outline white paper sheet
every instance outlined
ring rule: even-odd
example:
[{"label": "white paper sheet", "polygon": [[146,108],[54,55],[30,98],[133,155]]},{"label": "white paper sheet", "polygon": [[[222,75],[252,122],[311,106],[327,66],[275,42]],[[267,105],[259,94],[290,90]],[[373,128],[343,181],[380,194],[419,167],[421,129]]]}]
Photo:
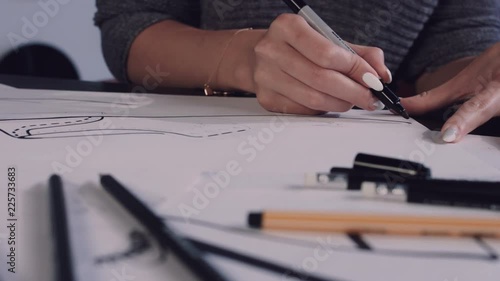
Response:
[{"label": "white paper sheet", "polygon": [[2,84],[0,82],[0,89],[11,89],[14,88],[8,85]]},{"label": "white paper sheet", "polygon": [[469,135],[464,139],[462,144],[464,149],[465,150],[483,161],[488,164],[494,167],[500,167],[500,157],[498,157],[498,151],[500,151],[500,138],[498,137],[481,136],[475,135]]},{"label": "white paper sheet", "polygon": [[[191,186],[202,172],[239,171],[236,176],[231,176],[231,181],[257,174],[287,175],[308,172],[326,171],[333,166],[350,166],[357,152],[363,152],[403,158],[425,163],[431,168],[434,177],[500,179],[499,167],[494,160],[494,155],[500,156],[499,148],[487,150],[492,158],[478,158],[470,148],[484,145],[484,139],[468,138],[456,145],[435,144],[432,133],[416,122],[382,112],[351,111],[347,113],[315,117],[276,115],[262,110],[255,99],[234,98],[165,96],[159,95],[136,96],[128,94],[21,90],[17,89],[0,89],[0,124],[1,170],[14,166],[17,172],[19,229],[18,238],[18,275],[1,274],[8,280],[34,280],[41,269],[51,267],[50,249],[42,238],[48,238],[48,218],[43,219],[43,206],[38,209],[32,207],[44,202],[44,197],[32,194],[44,194],[49,175],[57,171],[72,187],[92,186],[97,188],[98,174],[111,173],[145,199],[160,212],[169,211],[169,202],[180,202],[192,196]],[[93,258],[122,251],[130,242],[130,229],[117,225],[109,214],[105,216],[91,204],[89,218],[88,248]],[[244,207],[262,197],[262,204],[276,204],[278,208],[284,201],[269,201],[266,188],[282,184],[280,176],[272,186],[257,186],[239,191],[232,196],[222,196],[212,203],[214,209],[231,203]],[[242,208],[231,210],[224,209],[221,218],[241,221]],[[115,273],[120,271],[122,266],[139,276],[144,273],[126,261],[113,264]],[[237,270],[249,270],[215,257],[214,262],[223,264],[231,274],[239,275]],[[343,269],[338,276],[348,276],[351,268],[353,280],[363,276],[343,262],[339,262]],[[0,228],[0,252],[5,253],[7,249],[5,228]],[[147,270],[149,281],[160,275],[164,267],[152,264],[158,270]],[[334,204],[325,197],[310,197],[304,194],[305,198],[319,204]],[[0,201],[0,218],[6,218],[6,199]],[[151,261],[146,254],[137,264],[142,268]],[[107,270],[104,280],[119,279]],[[274,274],[258,273],[254,275],[268,278],[275,278]],[[3,272],[7,257],[3,254],[0,258]],[[0,180],[3,187],[8,184],[4,175]],[[310,252],[310,249],[298,249],[296,253]],[[292,206],[301,206],[301,201],[296,199]],[[389,240],[385,245],[389,248],[393,246]],[[37,280],[51,280],[49,276]],[[374,277],[378,274],[374,271],[369,271]],[[38,255],[32,258],[35,248]]]},{"label": "white paper sheet", "polygon": [[185,117],[208,116],[226,116],[271,115],[258,106],[257,102],[252,99],[244,99],[248,102],[235,102],[232,98],[184,96],[147,95],[135,93],[72,92],[66,91],[13,89],[1,89],[0,94],[0,118],[13,118],[17,116],[34,117],[46,116],[51,117],[92,115],[103,116],[128,117]]},{"label": "white paper sheet", "polygon": [[[500,250],[500,241],[486,239],[479,241],[471,238],[395,237],[372,235],[366,235],[362,238],[372,249],[358,248],[354,242],[344,235],[315,233],[253,232],[246,229],[247,214],[252,211],[275,210],[351,212],[437,216],[492,218],[498,218],[498,212],[477,210],[469,210],[446,207],[434,207],[396,202],[376,201],[364,198],[354,192],[300,189],[292,182],[301,182],[297,176],[281,176],[281,186],[273,175],[256,174],[250,177],[240,177],[235,179],[216,194],[211,187],[214,181],[212,176],[205,176],[187,193],[184,198],[158,204],[157,210],[187,236],[253,256],[273,261],[280,264],[312,274],[342,280],[497,280],[500,275],[500,262],[497,256]],[[268,276],[267,280],[283,280],[281,276]],[[236,280],[252,280],[242,278]]]}]

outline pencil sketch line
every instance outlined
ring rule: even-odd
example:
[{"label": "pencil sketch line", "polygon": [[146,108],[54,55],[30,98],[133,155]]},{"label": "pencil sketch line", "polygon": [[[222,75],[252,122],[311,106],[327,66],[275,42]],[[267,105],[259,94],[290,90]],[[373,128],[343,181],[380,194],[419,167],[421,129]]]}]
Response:
[{"label": "pencil sketch line", "polygon": [[[84,134],[80,135],[62,136],[50,136],[38,137],[34,136],[26,137],[20,137],[16,139],[27,140],[33,140],[54,139],[68,139],[78,137],[87,137],[98,136],[96,137],[102,136],[102,133],[97,133],[95,134]],[[105,135],[107,136],[115,136],[136,135],[161,135],[161,133],[148,132],[146,133],[109,133]]]},{"label": "pencil sketch line", "polygon": [[[133,135],[131,134],[139,135],[156,134],[154,135],[163,134],[170,134],[175,135],[192,138],[203,138],[203,136],[191,135],[168,131],[163,131],[147,129],[108,129],[104,130],[96,129],[88,130],[78,130],[67,132],[68,133],[83,133],[80,135],[75,135],[71,137],[84,136],[110,135]],[[50,132],[48,133],[38,133],[37,136],[44,136],[48,135],[61,134],[61,132]],[[107,133],[103,133],[103,131],[129,131],[131,132],[117,133],[113,133],[109,134]],[[90,134],[87,132],[98,132],[94,135]]]},{"label": "pencil sketch line", "polygon": [[0,101],[15,102],[28,102],[33,103],[40,104],[52,101],[56,101],[58,102],[62,101],[67,102],[73,102],[94,103],[108,105],[134,106],[138,105],[135,103],[113,102],[109,101],[92,100],[76,99],[53,98],[49,98],[45,99],[41,98],[0,98]]},{"label": "pencil sketch line", "polygon": [[[16,138],[23,139],[40,139],[44,136],[59,134],[66,135],[61,137],[71,137],[67,134],[77,134],[73,137],[81,137],[83,132],[93,133],[97,131],[92,128],[85,130],[67,130],[69,131],[60,130],[55,133],[39,132],[37,130],[42,130],[93,123],[101,121],[106,117],[100,115],[98,116],[62,116],[46,118],[28,118],[8,119],[0,120],[1,122],[23,121],[33,121],[44,122],[39,124],[27,124],[13,130],[9,135]],[[207,134],[201,133],[184,133],[184,132],[156,130],[155,129],[147,130],[132,128],[122,128],[113,131],[113,129],[99,130],[102,134],[111,135],[120,135],[118,132],[128,131],[123,134],[131,134],[132,131],[135,134],[169,134],[187,137],[198,138],[210,138],[237,133],[244,132],[248,129],[239,129],[224,131],[213,133],[207,132]],[[329,115],[324,118],[332,120],[332,126],[339,121],[350,120],[376,122],[399,123],[407,121],[398,121],[381,119],[357,118],[343,117],[339,115],[335,115],[335,119],[331,119],[333,115]],[[137,118],[160,119],[164,120],[195,117],[199,118],[199,116],[156,116],[152,117],[140,116],[132,116],[128,117],[118,117],[121,118]],[[227,118],[227,115],[219,115],[215,116],[205,116],[214,118],[221,117]],[[268,117],[276,115],[248,116],[245,117],[260,117],[264,116]],[[306,118],[306,121],[310,121],[310,118]],[[315,121],[322,120],[319,117]],[[246,116],[244,115],[232,115],[235,116]],[[289,116],[294,117],[300,118],[297,116]],[[325,124],[315,125],[320,126]]]},{"label": "pencil sketch line", "polygon": [[[237,118],[241,117],[248,118],[273,117],[279,116],[275,114],[248,115],[242,114],[243,115],[233,114],[228,114],[226,115],[183,115],[173,116],[169,115],[161,116],[156,115],[150,116],[145,115],[141,116],[136,116],[130,115],[125,118],[142,119],[170,119],[205,118]],[[401,124],[412,124],[411,121],[398,120],[394,120],[366,118],[362,118],[346,117],[341,115],[336,117],[322,116],[313,117],[316,121],[325,120],[340,120],[338,121],[349,120],[364,121],[376,123]],[[60,116],[56,115],[49,117],[39,117],[17,118],[0,118],[0,121],[14,121],[37,120],[54,119],[77,118],[84,118],[89,115],[84,115]],[[310,120],[312,117],[308,117],[296,115],[282,115],[288,118],[304,120]],[[123,115],[111,115],[104,114],[100,115],[94,115],[94,117],[123,118]]]},{"label": "pencil sketch line", "polygon": [[[28,126],[32,128],[34,129],[30,129],[25,132],[27,135],[31,135],[30,131],[35,129],[37,129],[33,127],[39,127],[52,128],[57,127],[59,126],[46,127],[44,127],[49,125],[46,123],[42,123],[40,124],[36,124],[26,125],[16,129],[11,133],[15,136],[13,137],[19,137],[19,134],[16,132],[19,132],[21,128],[22,129],[26,128]],[[82,120],[79,120],[73,121],[79,123],[87,121],[92,118],[97,118],[95,117],[87,117]],[[97,117],[99,119],[94,121],[100,121],[104,118],[100,117],[101,118]],[[58,125],[61,123],[53,123],[52,124]],[[73,122],[64,122],[70,124]]]},{"label": "pencil sketch line", "polygon": [[[85,117],[65,117],[58,122],[52,122],[52,118],[36,119],[36,121],[41,121],[44,123],[36,124],[27,124],[13,130],[12,133],[8,133],[4,130],[0,130],[9,136],[19,139],[67,138],[68,137],[82,137],[95,135],[99,136],[106,135],[129,135],[133,134],[138,135],[155,134],[168,135],[174,135],[191,138],[209,138],[244,132],[248,130],[248,129],[227,130],[208,135],[203,131],[196,131],[200,128],[195,128],[193,132],[185,132],[181,131],[167,130],[133,128],[109,128],[105,129],[91,128],[79,130],[74,129],[71,127],[78,125],[87,125],[92,123],[96,123],[105,119],[103,116],[90,116]],[[67,130],[57,130],[57,128],[67,128],[71,128]],[[35,121],[33,120],[23,119],[22,121]],[[64,121],[64,119],[69,119],[72,121]],[[51,132],[50,129],[56,129]],[[1,121],[4,122],[12,122],[10,121]]]},{"label": "pencil sketch line", "polygon": [[[274,117],[277,116],[272,114],[260,115],[238,115],[234,114],[222,115],[179,115],[175,116],[169,115],[165,115],[161,116],[157,115],[130,115],[126,116],[120,115],[113,115],[101,113],[100,115],[91,115],[94,117],[120,118],[143,119],[173,119],[196,118],[210,118],[241,117],[246,117],[244,118],[253,117]],[[13,118],[0,118],[0,121],[18,121],[35,120],[56,119],[79,118],[84,118],[90,115],[71,115],[61,116],[60,113],[56,113],[59,115],[40,117],[31,117],[21,118],[17,117]],[[299,118],[299,116],[286,116],[291,117]],[[46,114],[51,114],[49,113],[43,113]]]},{"label": "pencil sketch line", "polygon": [[[96,136],[97,135],[110,135],[109,133],[105,133],[105,131],[131,131],[123,133],[128,135],[133,134],[141,135],[144,134],[169,134],[174,135],[191,138],[203,138],[206,136],[200,135],[190,134],[177,132],[173,131],[165,131],[149,129],[107,129],[103,130],[99,129],[88,129],[86,130],[74,130],[66,132],[57,132],[37,133],[36,136],[42,136],[58,134],[67,133],[83,133],[80,135],[76,135],[73,137],[82,136],[93,136],[88,132],[97,132]],[[213,134],[205,137],[213,137],[223,135],[221,134]],[[231,134],[236,132],[229,131],[222,134]],[[111,133],[114,135],[119,135],[122,133]]]}]

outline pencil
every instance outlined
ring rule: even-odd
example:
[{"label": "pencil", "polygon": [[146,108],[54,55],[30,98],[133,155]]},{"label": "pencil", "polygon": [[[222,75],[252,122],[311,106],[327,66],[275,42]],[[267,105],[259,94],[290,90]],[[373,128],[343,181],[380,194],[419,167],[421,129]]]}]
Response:
[{"label": "pencil", "polygon": [[196,247],[209,253],[233,260],[264,270],[285,276],[286,276],[286,279],[302,280],[313,281],[337,281],[341,279],[335,279],[318,276],[306,271],[302,271],[281,265],[278,263],[249,255],[233,250],[206,243],[205,242],[193,239],[189,239]]},{"label": "pencil", "polygon": [[355,233],[394,235],[437,236],[474,237],[500,238],[500,219],[470,218],[427,216],[397,215],[350,213],[322,212],[270,211],[260,212],[250,213],[248,217],[248,223],[250,227],[255,228],[274,230],[326,232]]},{"label": "pencil", "polygon": [[110,175],[103,175],[101,178],[101,183],[106,191],[114,198],[133,216],[148,229],[158,242],[163,250],[169,250],[178,257],[181,262],[197,277],[201,280],[212,281],[223,281],[228,280],[206,261],[202,252],[197,249],[190,241],[179,236],[160,218],[151,210],[120,183]]},{"label": "pencil", "polygon": [[74,277],[73,266],[69,235],[64,193],[63,189],[63,185],[60,177],[56,175],[52,175],[49,180],[49,189],[50,211],[54,249],[55,281],[73,281]]}]

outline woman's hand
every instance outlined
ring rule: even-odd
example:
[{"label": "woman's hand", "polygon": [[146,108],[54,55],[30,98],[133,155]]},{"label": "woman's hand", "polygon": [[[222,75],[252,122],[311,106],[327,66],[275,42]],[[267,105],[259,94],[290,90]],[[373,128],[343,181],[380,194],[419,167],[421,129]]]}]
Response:
[{"label": "woman's hand", "polygon": [[316,114],[329,111],[345,112],[355,105],[367,110],[373,110],[384,106],[369,92],[368,87],[380,90],[383,86],[379,79],[389,82],[392,76],[384,64],[383,53],[381,49],[350,45],[360,55],[355,55],[334,44],[314,30],[301,16],[289,14],[285,14],[278,17],[267,30],[254,30],[242,32],[236,35],[236,30],[211,31],[198,29],[173,20],[166,20],[150,26],[137,36],[130,49],[127,65],[127,73],[130,80],[141,85],[151,75],[149,69],[161,69],[169,75],[158,81],[162,86],[173,87],[200,88],[208,81],[212,89],[223,90],[238,90],[256,93],[259,103],[268,110],[276,112],[303,114]]},{"label": "woman's hand", "polygon": [[490,119],[496,116],[500,116],[500,43],[497,43],[475,59],[457,75],[447,82],[438,87],[413,97],[402,99],[402,104],[410,114],[422,114],[451,104],[460,101],[465,101],[454,115],[447,120],[442,129],[442,137],[445,142],[458,142],[467,134]]},{"label": "woman's hand", "polygon": [[355,55],[334,44],[314,30],[301,16],[289,14],[283,14],[276,19],[254,49],[255,62],[253,70],[254,91],[256,92],[258,101],[265,109],[276,112],[303,114],[317,114],[330,111],[341,112],[347,111],[355,105],[366,110],[373,110],[383,108],[383,104],[372,95],[368,88],[380,90],[383,86],[378,77],[388,82],[392,79],[391,74],[385,65],[383,51],[377,48],[349,45],[360,55]]}]

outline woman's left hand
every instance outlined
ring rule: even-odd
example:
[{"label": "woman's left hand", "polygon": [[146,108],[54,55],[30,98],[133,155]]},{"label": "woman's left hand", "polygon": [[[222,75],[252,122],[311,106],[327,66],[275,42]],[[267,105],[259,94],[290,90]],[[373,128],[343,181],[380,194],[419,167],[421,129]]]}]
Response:
[{"label": "woman's left hand", "polygon": [[500,43],[497,43],[475,59],[457,75],[447,82],[438,87],[420,94],[416,96],[402,99],[402,104],[410,114],[418,115],[447,106],[458,101],[465,101],[459,108],[454,115],[447,120],[442,129],[442,139],[446,142],[457,142],[470,132],[490,119],[496,116],[500,116]]}]

